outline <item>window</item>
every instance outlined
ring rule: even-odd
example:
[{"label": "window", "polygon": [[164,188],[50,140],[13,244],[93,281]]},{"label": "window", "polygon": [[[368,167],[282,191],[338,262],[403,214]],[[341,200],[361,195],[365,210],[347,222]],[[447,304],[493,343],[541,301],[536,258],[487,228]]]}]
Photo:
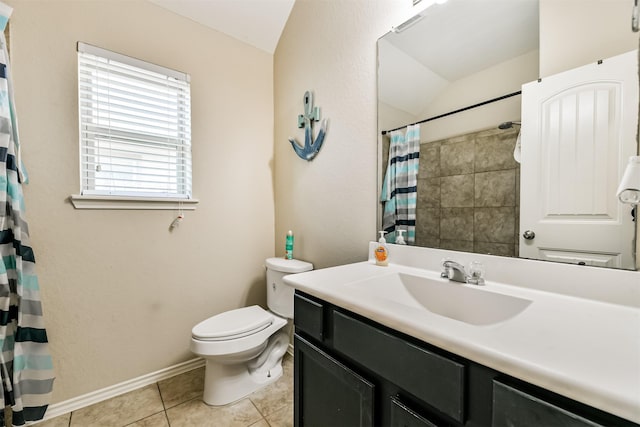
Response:
[{"label": "window", "polygon": [[191,143],[190,120],[190,86],[189,75],[82,43],[78,43],[78,69],[80,145],[81,197],[86,196],[107,196],[181,200],[191,200]]}]

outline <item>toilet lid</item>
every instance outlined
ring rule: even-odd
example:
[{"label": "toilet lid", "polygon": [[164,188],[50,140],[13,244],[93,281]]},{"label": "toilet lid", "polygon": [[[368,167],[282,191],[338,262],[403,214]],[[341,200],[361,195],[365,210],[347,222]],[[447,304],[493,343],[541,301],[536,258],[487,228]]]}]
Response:
[{"label": "toilet lid", "polygon": [[285,273],[299,273],[308,271],[313,270],[313,264],[303,261],[295,259],[288,259],[273,257],[275,258],[269,258],[265,260],[266,267],[274,271]]},{"label": "toilet lid", "polygon": [[274,317],[271,313],[256,305],[232,310],[216,315],[201,322],[192,328],[192,335],[195,339],[206,340],[226,340],[243,337],[259,331],[267,327],[272,324]]}]

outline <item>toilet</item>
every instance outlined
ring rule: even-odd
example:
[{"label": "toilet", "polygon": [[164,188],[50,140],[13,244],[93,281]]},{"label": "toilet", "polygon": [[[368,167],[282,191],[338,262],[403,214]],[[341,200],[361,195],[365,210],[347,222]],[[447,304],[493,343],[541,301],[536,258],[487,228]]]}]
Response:
[{"label": "toilet", "polygon": [[208,405],[217,406],[229,404],[245,397],[255,391],[279,379],[282,374],[282,359],[289,346],[288,319],[293,319],[294,289],[283,282],[283,276],[313,270],[313,264],[295,259],[270,258],[265,261],[268,311],[256,305],[227,311],[206,319],[193,327],[190,350],[206,360],[203,401]]}]

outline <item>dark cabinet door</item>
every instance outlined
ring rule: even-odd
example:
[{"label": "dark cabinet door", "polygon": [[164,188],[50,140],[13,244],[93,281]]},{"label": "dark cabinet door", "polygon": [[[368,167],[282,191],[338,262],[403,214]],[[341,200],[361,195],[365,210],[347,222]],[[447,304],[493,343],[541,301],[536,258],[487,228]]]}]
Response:
[{"label": "dark cabinet door", "polygon": [[374,420],[374,385],[314,345],[295,334],[294,341],[294,385],[295,389],[294,414],[294,427],[364,427],[373,426]]},{"label": "dark cabinet door", "polygon": [[392,397],[390,401],[391,409],[391,427],[437,427],[437,425],[431,422],[414,411],[397,399]]}]

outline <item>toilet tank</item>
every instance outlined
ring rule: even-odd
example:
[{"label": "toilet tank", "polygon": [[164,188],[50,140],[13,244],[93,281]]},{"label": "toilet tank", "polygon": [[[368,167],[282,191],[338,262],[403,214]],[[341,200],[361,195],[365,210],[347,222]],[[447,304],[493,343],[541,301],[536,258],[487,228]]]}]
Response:
[{"label": "toilet tank", "polygon": [[293,319],[294,292],[294,288],[285,284],[282,279],[287,275],[309,271],[313,269],[313,265],[307,262],[294,259],[274,258],[270,258],[265,261],[266,267],[267,305],[272,312],[283,317]]}]

